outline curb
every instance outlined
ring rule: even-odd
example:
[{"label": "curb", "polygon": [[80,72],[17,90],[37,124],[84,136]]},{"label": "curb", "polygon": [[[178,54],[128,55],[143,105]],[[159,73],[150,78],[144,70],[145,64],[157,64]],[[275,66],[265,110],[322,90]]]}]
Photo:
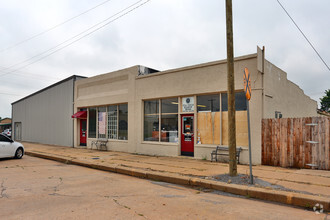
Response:
[{"label": "curb", "polygon": [[52,160],[68,164],[76,165],[95,169],[137,177],[147,179],[166,182],[181,185],[200,187],[212,189],[246,197],[275,202],[305,208],[312,209],[315,204],[323,204],[323,211],[330,211],[330,199],[328,198],[290,192],[280,191],[235,184],[231,184],[198,178],[194,177],[190,177],[165,173],[152,171],[144,171],[127,167],[120,165],[101,165],[79,160],[51,155],[40,153],[26,151],[25,154],[31,156]]}]

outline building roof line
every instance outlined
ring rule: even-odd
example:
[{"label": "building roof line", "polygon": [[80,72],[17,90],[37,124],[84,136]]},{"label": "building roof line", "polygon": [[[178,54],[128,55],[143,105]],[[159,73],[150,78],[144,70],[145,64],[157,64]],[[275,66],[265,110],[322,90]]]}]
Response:
[{"label": "building roof line", "polygon": [[22,101],[26,99],[36,95],[40,93],[56,86],[72,79],[75,81],[77,77],[82,78],[88,78],[84,76],[75,75],[73,75],[69,77],[62,80],[51,85],[44,88],[33,93],[18,100],[10,104],[12,105]]},{"label": "building roof line", "polygon": [[[222,59],[224,60],[221,60],[209,62],[193,65],[184,67],[180,67],[175,69],[171,69],[163,71],[160,71],[152,74],[146,75],[141,75],[136,77],[136,79],[144,79],[142,78],[157,76],[165,74],[183,71],[189,70],[197,68],[202,68],[204,67],[217,65],[222,64],[227,62],[227,59]],[[255,54],[251,54],[237,57],[234,58],[234,61],[238,61],[243,60],[255,58],[257,57],[257,53],[253,53]]]}]

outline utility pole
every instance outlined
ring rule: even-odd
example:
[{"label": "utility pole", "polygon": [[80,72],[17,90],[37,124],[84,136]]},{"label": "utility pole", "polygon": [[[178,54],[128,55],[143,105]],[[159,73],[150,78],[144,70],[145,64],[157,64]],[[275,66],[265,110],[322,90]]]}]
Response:
[{"label": "utility pole", "polygon": [[235,97],[234,74],[234,65],[233,42],[233,35],[232,12],[232,0],[226,0],[226,13],[227,47],[227,87],[228,93],[227,91],[228,97],[228,134],[229,156],[229,176],[236,176],[237,174],[236,148],[236,133],[235,110]]}]

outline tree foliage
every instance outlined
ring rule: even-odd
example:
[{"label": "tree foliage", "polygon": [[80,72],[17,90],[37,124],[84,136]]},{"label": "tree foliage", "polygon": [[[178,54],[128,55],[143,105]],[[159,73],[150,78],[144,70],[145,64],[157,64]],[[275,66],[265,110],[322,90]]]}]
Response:
[{"label": "tree foliage", "polygon": [[330,112],[330,89],[326,90],[325,93],[326,95],[321,98],[320,97],[321,110],[328,112]]}]

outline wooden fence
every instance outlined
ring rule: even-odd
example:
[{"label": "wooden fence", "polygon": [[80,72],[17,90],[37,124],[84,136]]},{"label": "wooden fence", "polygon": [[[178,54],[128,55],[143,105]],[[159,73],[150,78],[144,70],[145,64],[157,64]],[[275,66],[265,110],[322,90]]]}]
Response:
[{"label": "wooden fence", "polygon": [[317,169],[329,170],[330,168],[329,154],[330,148],[330,117],[309,117],[305,118],[292,118],[270,119],[262,119],[262,164],[266,165],[286,167],[305,168],[310,168],[314,167]]}]

